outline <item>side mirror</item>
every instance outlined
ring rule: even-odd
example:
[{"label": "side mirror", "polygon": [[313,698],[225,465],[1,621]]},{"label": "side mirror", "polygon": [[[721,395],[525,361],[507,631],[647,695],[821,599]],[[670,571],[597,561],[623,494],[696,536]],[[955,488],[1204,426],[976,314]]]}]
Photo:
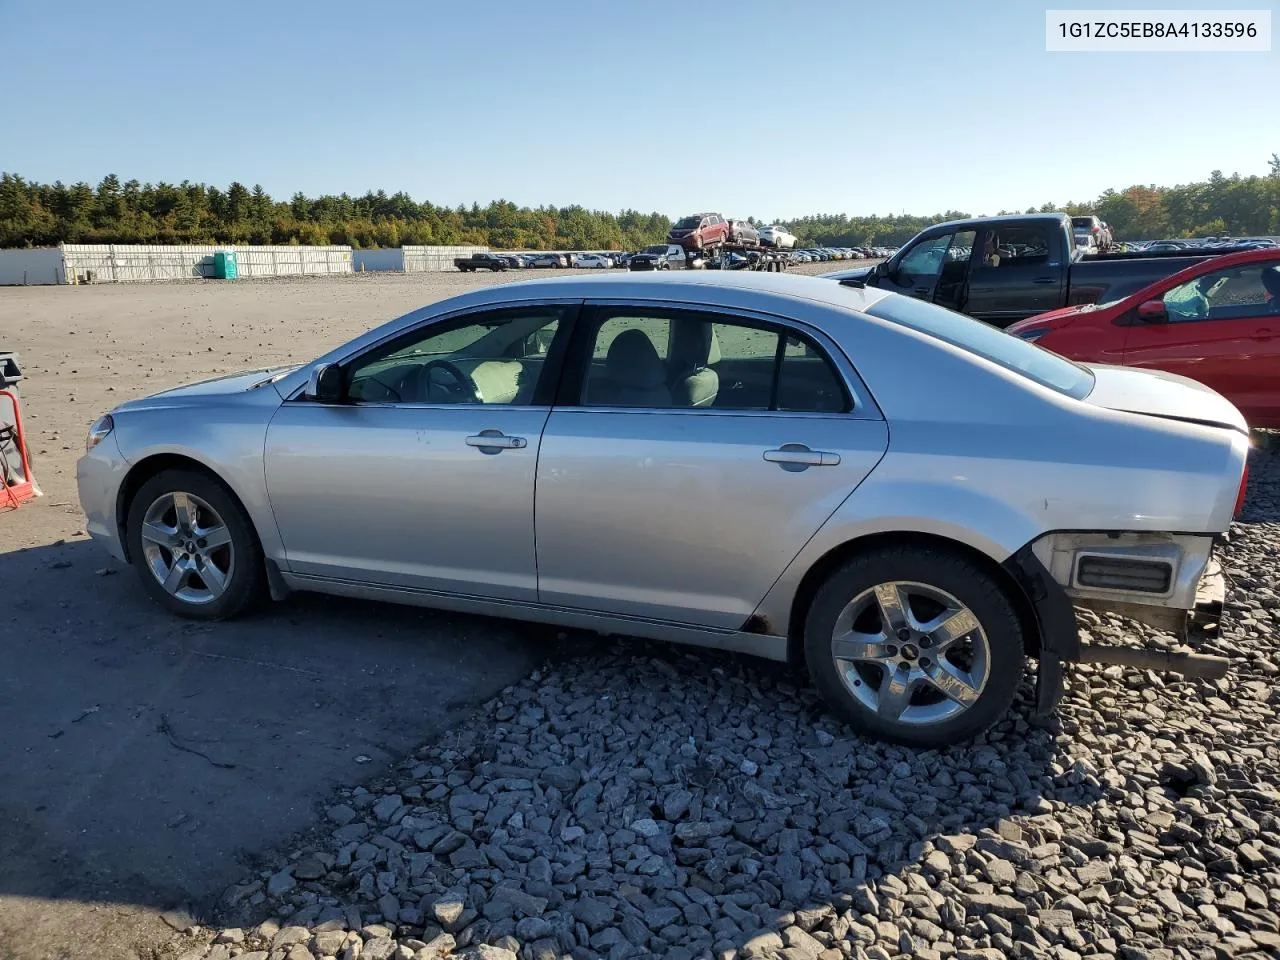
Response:
[{"label": "side mirror", "polygon": [[304,397],[309,400],[321,403],[341,403],[345,398],[345,381],[344,372],[338,364],[321,364],[311,371]]},{"label": "side mirror", "polygon": [[1162,300],[1154,299],[1141,303],[1137,309],[1137,315],[1140,320],[1147,323],[1159,323],[1167,320],[1167,313]]}]

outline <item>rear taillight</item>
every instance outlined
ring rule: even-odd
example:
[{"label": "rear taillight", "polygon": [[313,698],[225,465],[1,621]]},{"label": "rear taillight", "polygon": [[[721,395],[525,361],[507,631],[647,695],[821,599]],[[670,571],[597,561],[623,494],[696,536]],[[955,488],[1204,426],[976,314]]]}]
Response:
[{"label": "rear taillight", "polygon": [[1247,489],[1248,475],[1248,465],[1246,461],[1242,474],[1237,499],[1235,505],[1233,517],[1239,516],[1245,501]]}]

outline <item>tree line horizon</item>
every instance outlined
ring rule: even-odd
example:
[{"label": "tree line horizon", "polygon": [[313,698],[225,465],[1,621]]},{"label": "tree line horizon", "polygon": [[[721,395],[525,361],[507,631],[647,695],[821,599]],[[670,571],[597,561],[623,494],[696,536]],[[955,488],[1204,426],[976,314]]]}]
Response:
[{"label": "tree line horizon", "polygon": [[[673,219],[659,212],[589,210],[581,205],[526,207],[503,200],[452,207],[415,201],[405,192],[370,191],[361,196],[328,195],[312,198],[296,192],[287,202],[272,199],[259,184],[251,188],[234,181],[225,190],[201,183],[142,183],[108,174],[94,187],[85,182],[44,184],[10,173],[0,174],[0,247],[38,247],[72,243],[349,245],[355,248],[398,247],[404,245],[486,245],[495,249],[634,249],[664,241]],[[1117,239],[1156,239],[1220,235],[1245,236],[1280,234],[1280,155],[1272,154],[1267,175],[1227,176],[1217,169],[1204,181],[1170,187],[1134,185],[1121,190],[1108,189],[1092,202],[1049,203],[1023,210],[1000,210],[996,214],[1064,212],[1074,215],[1095,214],[1108,223]],[[875,215],[819,214],[790,219],[745,218],[756,224],[779,223],[797,235],[801,246],[897,246],[932,223],[972,216],[959,210],[931,215]]]}]

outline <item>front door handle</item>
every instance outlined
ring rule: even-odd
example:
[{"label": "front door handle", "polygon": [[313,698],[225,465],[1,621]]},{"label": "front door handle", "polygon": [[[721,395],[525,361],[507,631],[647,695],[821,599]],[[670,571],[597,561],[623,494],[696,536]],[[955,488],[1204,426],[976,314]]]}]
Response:
[{"label": "front door handle", "polygon": [[912,291],[913,295],[918,296],[923,296],[929,293],[931,288],[927,287],[915,287]]},{"label": "front door handle", "polygon": [[1057,282],[1057,277],[1043,277],[1041,278],[1037,278],[1033,280],[1033,284],[1042,285],[1053,284]]},{"label": "front door handle", "polygon": [[1264,341],[1272,339],[1275,335],[1271,329],[1267,328],[1257,329],[1251,338],[1258,341]]},{"label": "front door handle", "polygon": [[778,463],[784,470],[795,471],[804,470],[811,466],[834,466],[839,464],[841,459],[838,454],[831,452],[815,451],[802,444],[784,444],[779,448],[764,451],[763,456],[764,461]]},{"label": "front door handle", "polygon": [[527,445],[527,440],[522,437],[505,435],[499,430],[483,430],[480,434],[466,437],[464,442],[469,446],[479,448],[483,453],[493,454],[505,449],[524,449]]}]

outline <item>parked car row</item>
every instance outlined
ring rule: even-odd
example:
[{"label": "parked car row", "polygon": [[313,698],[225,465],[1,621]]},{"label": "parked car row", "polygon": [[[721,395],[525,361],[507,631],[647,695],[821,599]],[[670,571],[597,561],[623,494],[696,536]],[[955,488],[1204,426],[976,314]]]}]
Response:
[{"label": "parked car row", "polygon": [[792,251],[792,257],[798,262],[818,262],[886,258],[892,256],[897,248],[875,247],[819,247],[815,248],[803,248]]},{"label": "parked car row", "polygon": [[727,249],[748,251],[759,248],[790,251],[787,262],[802,263],[887,258],[896,253],[896,248],[866,246],[797,248],[798,238],[778,224],[758,226],[747,220],[727,218],[718,213],[704,212],[681,218],[671,227],[665,244],[650,245],[638,253],[615,251],[565,252],[494,252],[454,259],[455,266],[466,273],[480,270],[501,271],[515,269],[573,267],[583,269],[629,268],[638,270],[683,268],[701,266]]},{"label": "parked car row", "polygon": [[1162,252],[1208,250],[1218,252],[1231,252],[1255,249],[1276,249],[1280,246],[1274,238],[1266,237],[1253,237],[1237,238],[1219,237],[1157,240],[1153,241],[1130,241],[1118,244],[1116,249],[1126,252],[1145,252],[1149,253]]}]

